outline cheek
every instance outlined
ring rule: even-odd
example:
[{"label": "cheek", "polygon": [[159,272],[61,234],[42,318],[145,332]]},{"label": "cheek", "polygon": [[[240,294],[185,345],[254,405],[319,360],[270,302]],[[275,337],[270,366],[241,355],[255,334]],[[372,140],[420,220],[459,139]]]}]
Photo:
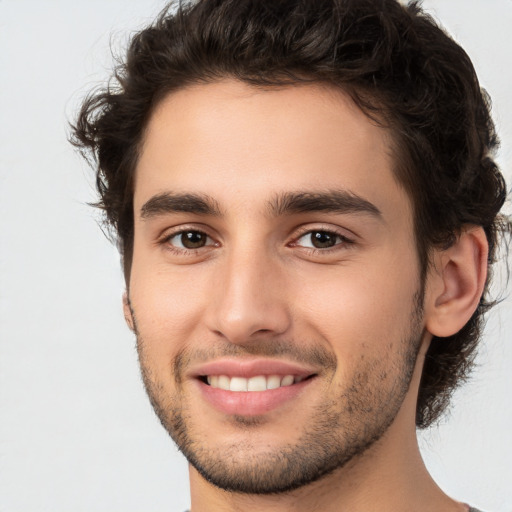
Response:
[{"label": "cheek", "polygon": [[294,291],[297,297],[296,306],[303,313],[297,313],[297,318],[302,318],[310,332],[317,332],[333,349],[344,364],[356,364],[362,354],[369,353],[387,355],[392,347],[410,333],[414,306],[412,302],[418,287],[414,266],[408,265],[406,274],[382,265],[363,265],[332,268],[328,273],[320,267],[318,272],[310,273],[306,281],[302,278],[301,288]]},{"label": "cheek", "polygon": [[136,317],[137,327],[140,335],[147,345],[146,351],[159,360],[168,362],[179,349],[183,348],[183,343],[194,337],[194,332],[198,328],[208,296],[208,292],[205,288],[205,280],[197,273],[188,272],[180,268],[176,271],[170,272],[168,267],[133,265],[130,286],[130,298]]}]

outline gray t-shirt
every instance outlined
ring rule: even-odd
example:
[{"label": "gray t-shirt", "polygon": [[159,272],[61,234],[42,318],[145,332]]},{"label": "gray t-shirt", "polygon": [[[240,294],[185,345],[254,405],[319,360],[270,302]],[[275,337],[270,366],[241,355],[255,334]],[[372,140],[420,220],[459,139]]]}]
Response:
[{"label": "gray t-shirt", "polygon": [[[483,512],[475,508],[471,507],[469,507],[468,510],[468,512]],[[184,511],[187,512],[191,512],[188,510]]]},{"label": "gray t-shirt", "polygon": [[[468,512],[483,512],[475,508],[471,507],[469,507],[468,510]],[[184,511],[187,512],[191,512],[188,510]]]}]

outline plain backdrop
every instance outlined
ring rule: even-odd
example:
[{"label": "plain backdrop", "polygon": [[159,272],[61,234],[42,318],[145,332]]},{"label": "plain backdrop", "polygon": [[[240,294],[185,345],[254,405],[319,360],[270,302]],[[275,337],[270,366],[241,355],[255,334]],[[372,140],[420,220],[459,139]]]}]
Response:
[{"label": "plain backdrop", "polygon": [[[139,512],[182,511],[189,505],[187,465],[157,420],[147,400],[140,380],[133,336],[124,325],[121,309],[123,284],[118,255],[97,226],[98,214],[86,204],[95,199],[92,173],[67,142],[68,124],[85,93],[107,77],[112,63],[110,48],[121,49],[132,31],[148,23],[165,4],[159,0],[0,0],[0,461],[0,512]],[[490,316],[478,360],[479,366],[471,381],[455,395],[452,411],[437,427],[421,435],[422,453],[435,479],[451,495],[490,512],[512,512],[512,372],[512,301],[507,298]],[[512,168],[512,63],[511,54],[512,0],[428,0],[424,4],[470,53],[483,85],[494,99],[494,115],[503,141],[498,160],[511,184]]]}]

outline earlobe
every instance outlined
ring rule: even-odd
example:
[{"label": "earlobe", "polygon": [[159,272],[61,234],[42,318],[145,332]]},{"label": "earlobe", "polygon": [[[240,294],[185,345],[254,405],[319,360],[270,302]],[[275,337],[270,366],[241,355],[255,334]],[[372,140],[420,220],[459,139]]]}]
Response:
[{"label": "earlobe", "polygon": [[134,332],[135,331],[134,324],[133,315],[131,310],[129,298],[127,292],[126,292],[124,293],[123,294],[123,310],[124,316],[126,323],[130,330]]},{"label": "earlobe", "polygon": [[471,226],[464,229],[453,245],[445,250],[439,250],[434,257],[435,261],[428,278],[425,306],[425,320],[427,330],[435,336],[444,337],[456,334],[470,319],[478,305],[484,289],[487,275],[488,242],[483,228],[478,226]]}]

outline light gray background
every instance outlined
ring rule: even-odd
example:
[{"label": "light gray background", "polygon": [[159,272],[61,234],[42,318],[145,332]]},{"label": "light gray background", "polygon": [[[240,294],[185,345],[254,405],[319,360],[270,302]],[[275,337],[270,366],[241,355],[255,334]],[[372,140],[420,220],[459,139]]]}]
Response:
[{"label": "light gray background", "polygon": [[[122,47],[131,31],[147,23],[163,6],[162,0],[0,0],[0,410],[0,511],[17,512],[133,512],[182,511],[189,505],[187,466],[156,419],[146,399],[138,373],[133,337],[125,326],[121,312],[122,279],[118,256],[96,225],[97,214],[85,204],[94,199],[92,174],[66,141],[67,123],[83,95],[106,76],[111,64],[109,46]],[[491,314],[475,377],[455,397],[456,406],[441,426],[420,437],[426,462],[439,484],[451,495],[493,512],[512,512],[512,450],[511,431],[512,303],[509,298]],[[482,82],[494,99],[494,113],[503,141],[499,159],[510,184],[512,172],[512,69],[511,54],[512,0],[431,0],[424,2],[471,54]]]}]

